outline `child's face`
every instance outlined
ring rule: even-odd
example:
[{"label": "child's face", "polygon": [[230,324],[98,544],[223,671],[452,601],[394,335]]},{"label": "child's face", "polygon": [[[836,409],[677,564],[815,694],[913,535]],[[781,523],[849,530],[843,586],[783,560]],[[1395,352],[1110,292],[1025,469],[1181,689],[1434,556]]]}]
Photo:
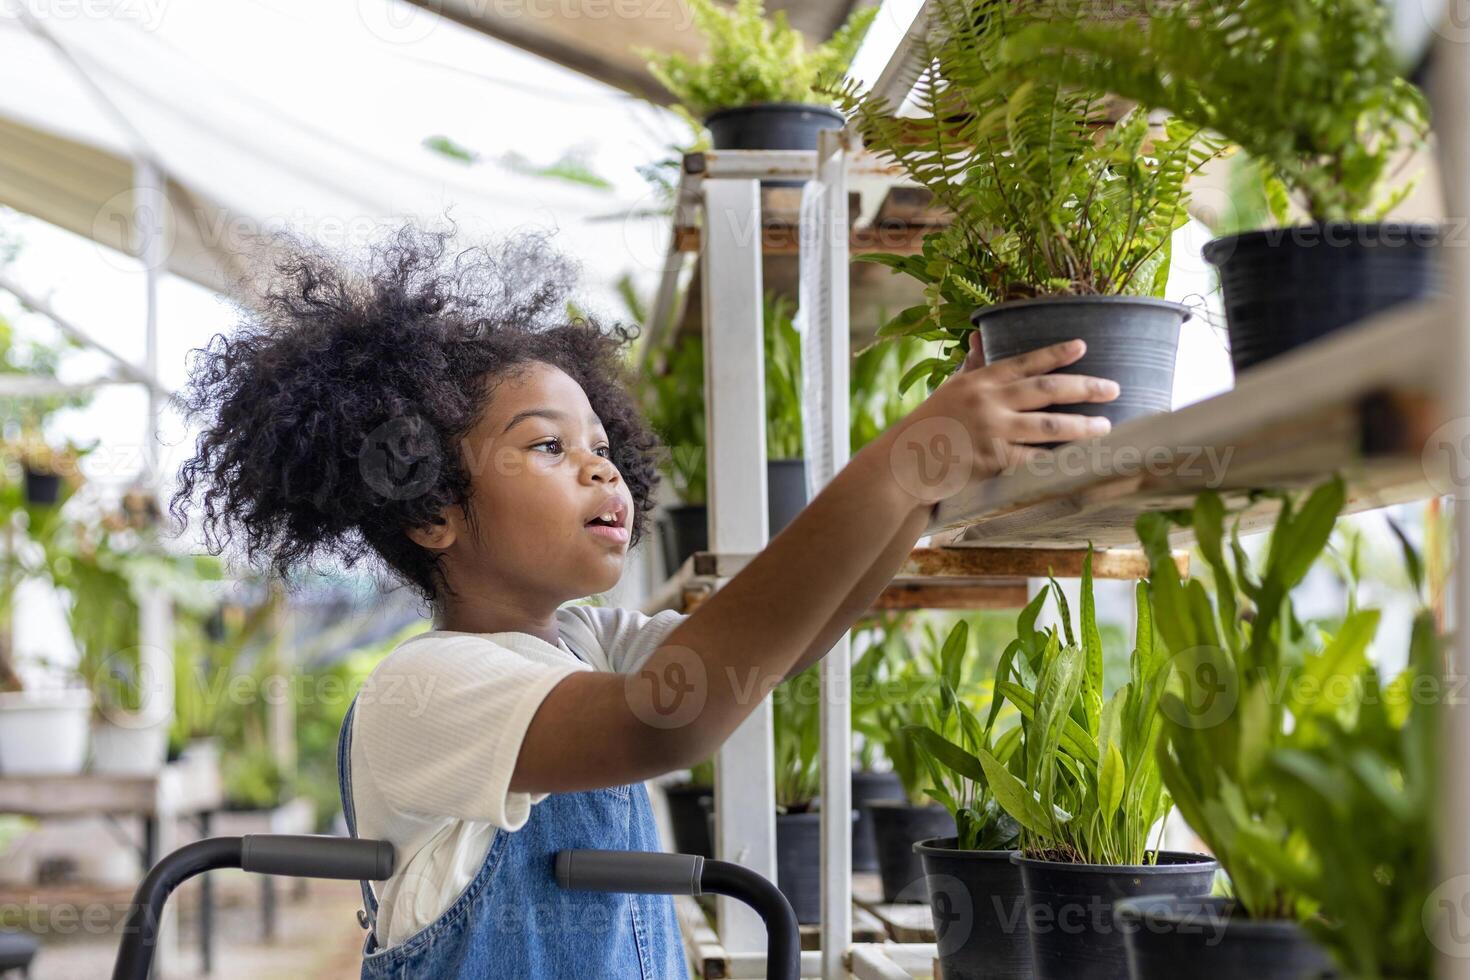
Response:
[{"label": "child's face", "polygon": [[[469,524],[458,506],[445,513],[446,529],[452,532],[446,551],[446,572],[455,591],[474,595],[497,589],[497,598],[533,608],[606,591],[616,584],[622,573],[633,516],[633,499],[610,457],[609,439],[578,382],[559,369],[537,361],[495,384],[483,415],[460,447],[473,484],[468,506],[475,520]],[[611,510],[620,528],[589,528],[588,521]]]}]

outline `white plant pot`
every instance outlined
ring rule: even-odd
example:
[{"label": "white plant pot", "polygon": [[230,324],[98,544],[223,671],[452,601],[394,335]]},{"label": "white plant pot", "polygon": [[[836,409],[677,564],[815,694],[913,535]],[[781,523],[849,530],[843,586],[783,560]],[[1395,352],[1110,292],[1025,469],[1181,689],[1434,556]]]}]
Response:
[{"label": "white plant pot", "polygon": [[91,693],[81,688],[45,691],[0,692],[0,776],[75,774],[81,772],[86,761],[89,722],[93,701]]},{"label": "white plant pot", "polygon": [[95,720],[92,727],[92,771],[101,774],[124,775],[148,775],[158,772],[166,762],[169,726],[166,722],[147,724],[140,722],[135,725],[119,724],[111,720]]}]

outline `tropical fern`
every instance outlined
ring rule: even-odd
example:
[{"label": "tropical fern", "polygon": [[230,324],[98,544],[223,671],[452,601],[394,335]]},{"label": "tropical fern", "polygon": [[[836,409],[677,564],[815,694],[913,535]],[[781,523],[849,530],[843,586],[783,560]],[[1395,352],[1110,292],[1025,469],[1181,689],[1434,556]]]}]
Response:
[{"label": "tropical fern", "polygon": [[[1053,15],[1011,35],[1001,55],[1010,76],[1039,77],[1106,90],[1218,133],[1266,165],[1269,180],[1280,183],[1315,221],[1379,218],[1408,191],[1404,183],[1392,187],[1395,167],[1407,151],[1423,143],[1429,123],[1424,95],[1399,75],[1385,4],[1378,0],[1119,0],[1117,21],[1100,21],[1083,13],[1080,0],[1050,0]],[[1275,218],[1284,223],[1286,194],[1278,194]]]},{"label": "tropical fern", "polygon": [[857,258],[885,264],[925,284],[925,304],[903,311],[880,330],[880,337],[910,336],[948,341],[944,355],[908,381],[927,376],[930,389],[952,373],[966,353],[973,309],[1006,301],[1056,295],[1161,295],[1168,274],[1172,233],[1186,221],[1187,180],[1225,147],[1199,126],[1173,121],[1158,127],[1136,109],[1115,120],[1101,90],[1066,85],[1038,74],[1018,81],[1002,59],[1008,37],[1050,17],[1049,7],[1019,0],[936,0],[911,98],[918,112],[900,114],[885,100],[847,84],[834,94],[869,149],[889,158],[955,216],[950,225],[926,237],[920,255],[867,254]]},{"label": "tropical fern", "polygon": [[876,14],[877,7],[855,11],[827,41],[808,52],[802,34],[790,25],[783,10],[766,18],[762,0],[738,0],[731,9],[708,0],[686,0],[693,23],[706,40],[707,52],[697,62],[680,53],[663,53],[642,47],[635,51],[647,60],[650,73],[680,101],[682,112],[694,122],[719,109],[766,102],[830,104],[831,98],[816,89],[840,80]]}]

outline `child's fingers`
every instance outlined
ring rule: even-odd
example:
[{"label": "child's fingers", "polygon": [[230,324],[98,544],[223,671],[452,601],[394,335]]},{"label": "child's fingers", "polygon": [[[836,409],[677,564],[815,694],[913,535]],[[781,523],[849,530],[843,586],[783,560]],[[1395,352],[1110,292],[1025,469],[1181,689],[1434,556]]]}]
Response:
[{"label": "child's fingers", "polygon": [[1085,354],[1086,346],[1084,341],[1078,339],[1055,344],[998,361],[989,365],[986,370],[993,373],[999,381],[1012,381],[1027,377],[1046,374],[1075,362]]},{"label": "child's fingers", "polygon": [[1013,414],[1006,427],[1006,437],[1009,441],[1026,444],[1033,443],[1066,442],[1103,435],[1111,430],[1111,422],[1104,417],[1042,412],[1021,412]]},{"label": "child's fingers", "polygon": [[1051,406],[1114,401],[1120,393],[1119,385],[1114,381],[1083,375],[1050,374],[1018,380],[1006,386],[1006,401],[1010,408],[1020,411],[1031,411]]},{"label": "child's fingers", "polygon": [[969,333],[969,345],[965,359],[960,369],[960,373],[971,371],[984,367],[986,363],[984,353],[981,332],[977,328]]}]

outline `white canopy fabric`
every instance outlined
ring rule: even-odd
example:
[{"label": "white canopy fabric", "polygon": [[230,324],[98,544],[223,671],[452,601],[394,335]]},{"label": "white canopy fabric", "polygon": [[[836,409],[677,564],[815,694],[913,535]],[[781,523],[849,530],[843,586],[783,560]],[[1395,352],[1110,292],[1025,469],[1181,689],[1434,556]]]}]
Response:
[{"label": "white canopy fabric", "polygon": [[[667,112],[396,0],[319,4],[225,3],[190,0],[16,0],[0,6],[0,202],[113,248],[133,252],[133,160],[138,153],[153,157],[167,177],[167,270],[224,292],[260,257],[261,242],[278,228],[290,228],[328,244],[350,246],[409,216],[433,223],[449,213],[466,244],[519,229],[555,232],[559,247],[583,261],[585,285],[595,294],[626,270],[647,282],[660,260],[659,222],[615,217],[653,202],[634,166],[661,157],[681,127]],[[533,164],[548,165],[570,150],[582,150],[588,167],[614,185],[606,190],[522,173],[497,161],[511,151]],[[467,165],[424,148],[430,136],[445,136],[478,154],[479,162]]]}]

